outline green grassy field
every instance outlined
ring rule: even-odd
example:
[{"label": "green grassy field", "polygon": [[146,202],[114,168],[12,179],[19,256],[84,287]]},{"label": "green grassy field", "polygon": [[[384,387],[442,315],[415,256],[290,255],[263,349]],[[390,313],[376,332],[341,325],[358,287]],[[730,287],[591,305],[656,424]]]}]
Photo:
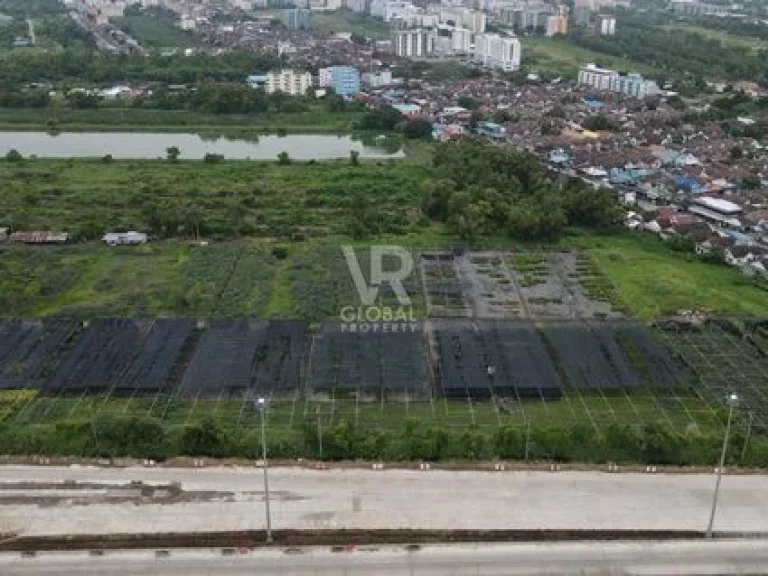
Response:
[{"label": "green grassy field", "polygon": [[616,285],[624,301],[628,303],[633,314],[639,317],[651,318],[674,313],[679,310],[690,310],[694,309],[739,315],[768,316],[768,292],[755,286],[750,279],[737,270],[723,266],[710,265],[697,260],[691,255],[671,251],[652,235],[625,234],[608,238],[591,237],[575,240],[575,244],[585,247],[596,259],[604,272]]},{"label": "green grassy field", "polygon": [[343,10],[339,11],[313,11],[311,17],[311,22],[310,27],[314,30],[327,33],[344,32],[353,33],[372,38],[375,40],[386,39],[389,37],[390,26],[381,20],[366,16],[359,15],[348,10]]},{"label": "green grassy field", "polygon": [[167,18],[159,18],[154,15],[143,14],[139,15],[131,15],[113,19],[114,23],[137,40],[141,46],[149,48],[162,48],[173,47],[184,48],[197,47],[202,44],[201,40],[193,33],[182,30]]},{"label": "green grassy field", "polygon": [[579,67],[587,63],[595,63],[602,66],[645,74],[653,73],[653,69],[649,66],[623,59],[610,56],[572,45],[566,40],[537,37],[522,37],[521,42],[524,56],[529,55],[533,57],[532,70],[545,70],[550,73],[576,77]]},{"label": "green grassy field", "polygon": [[682,22],[676,22],[668,24],[662,25],[662,29],[670,31],[680,30],[680,31],[696,33],[710,39],[718,40],[725,46],[743,48],[757,48],[766,44],[766,40],[754,37],[740,36],[728,33],[724,31],[711,29]]},{"label": "green grassy field", "polygon": [[95,110],[85,110],[57,107],[42,109],[0,109],[0,130],[49,130],[49,122],[54,122],[59,131],[107,131],[200,132],[220,132],[229,135],[244,135],[283,130],[287,132],[302,133],[320,132],[325,133],[348,133],[362,116],[362,112],[329,113],[319,105],[306,112],[296,113],[273,113],[262,115],[210,114],[181,110],[158,110],[135,108],[105,107]]}]

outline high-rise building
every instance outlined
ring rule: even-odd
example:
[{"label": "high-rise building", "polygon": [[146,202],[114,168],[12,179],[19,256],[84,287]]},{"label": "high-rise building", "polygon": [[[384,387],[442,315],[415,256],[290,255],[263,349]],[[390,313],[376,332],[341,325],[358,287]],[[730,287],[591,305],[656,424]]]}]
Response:
[{"label": "high-rise building", "polygon": [[567,35],[568,31],[568,8],[562,5],[558,7],[558,14],[547,17],[546,31],[546,35],[550,37],[558,34]]},{"label": "high-rise building", "polygon": [[616,18],[611,15],[607,15],[601,14],[596,17],[595,26],[595,33],[599,35],[615,35],[616,29]]},{"label": "high-rise building", "polygon": [[318,85],[321,87],[332,87],[337,94],[344,96],[350,96],[360,92],[361,82],[361,77],[357,68],[346,66],[333,66],[335,67],[323,68],[318,71]]},{"label": "high-rise building", "polygon": [[641,99],[647,96],[657,94],[659,91],[658,85],[653,81],[644,79],[641,75],[634,73],[623,75],[614,70],[598,68],[595,64],[588,64],[580,69],[578,77],[578,83],[588,85],[598,90],[614,92],[629,95]]},{"label": "high-rise building", "polygon": [[600,68],[593,64],[587,64],[579,70],[578,79],[578,83],[588,85],[599,90],[603,90],[607,91],[611,89],[611,83],[614,78],[618,76],[618,72],[614,70]]},{"label": "high-rise building", "polygon": [[574,20],[576,24],[586,26],[590,24],[592,14],[592,10],[587,6],[580,6],[576,5],[574,9]]},{"label": "high-rise building", "polygon": [[392,31],[392,50],[397,56],[406,57],[423,57],[433,54],[435,50],[435,42],[436,36],[433,31],[421,28]]},{"label": "high-rise building", "polygon": [[484,66],[490,68],[498,68],[507,71],[517,70],[520,66],[521,56],[521,45],[517,38],[502,37],[497,34],[477,34],[475,38],[474,59]]},{"label": "high-rise building", "polygon": [[267,72],[266,90],[268,93],[281,92],[292,95],[304,95],[313,84],[312,79],[312,75],[308,72],[296,72],[289,69],[285,70]]},{"label": "high-rise building", "polygon": [[285,26],[290,30],[307,29],[310,27],[311,15],[311,11],[306,9],[291,9],[283,11],[282,20]]}]

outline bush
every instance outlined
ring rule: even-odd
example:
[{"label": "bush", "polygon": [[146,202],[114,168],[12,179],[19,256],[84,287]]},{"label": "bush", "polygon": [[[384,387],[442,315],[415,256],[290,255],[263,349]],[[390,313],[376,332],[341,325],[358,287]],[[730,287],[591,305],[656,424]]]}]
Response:
[{"label": "bush", "polygon": [[6,155],[6,160],[9,162],[19,162],[23,160],[23,157],[19,151],[15,149],[11,149]]},{"label": "bush", "polygon": [[219,154],[209,153],[204,154],[203,162],[211,164],[219,163],[224,160],[224,156]]}]

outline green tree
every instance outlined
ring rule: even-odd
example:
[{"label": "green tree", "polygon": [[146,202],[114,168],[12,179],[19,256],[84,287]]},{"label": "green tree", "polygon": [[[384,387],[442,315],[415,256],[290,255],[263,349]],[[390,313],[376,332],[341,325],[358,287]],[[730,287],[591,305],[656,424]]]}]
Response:
[{"label": "green tree", "polygon": [[290,158],[287,152],[283,151],[278,154],[278,164],[281,165],[289,165],[291,162]]},{"label": "green tree", "polygon": [[360,155],[359,151],[355,150],[351,150],[350,153],[350,165],[353,166],[358,166],[359,164],[359,155]]},{"label": "green tree", "polygon": [[420,139],[431,140],[432,138],[433,129],[432,125],[429,121],[421,119],[407,121],[403,126],[402,131],[405,137],[409,139]]}]

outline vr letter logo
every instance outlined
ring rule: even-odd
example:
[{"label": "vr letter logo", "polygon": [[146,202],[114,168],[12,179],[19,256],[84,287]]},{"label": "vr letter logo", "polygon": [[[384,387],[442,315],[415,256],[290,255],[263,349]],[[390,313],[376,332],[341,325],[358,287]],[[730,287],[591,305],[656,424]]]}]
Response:
[{"label": "vr letter logo", "polygon": [[[412,302],[401,282],[412,273],[414,266],[413,258],[405,248],[398,246],[372,246],[370,250],[370,274],[371,286],[367,284],[352,246],[342,246],[342,250],[363,306],[372,306],[375,302],[382,283],[389,283],[401,306],[410,306]],[[400,268],[395,271],[383,272],[383,259],[386,255],[396,257],[400,260]]]}]

